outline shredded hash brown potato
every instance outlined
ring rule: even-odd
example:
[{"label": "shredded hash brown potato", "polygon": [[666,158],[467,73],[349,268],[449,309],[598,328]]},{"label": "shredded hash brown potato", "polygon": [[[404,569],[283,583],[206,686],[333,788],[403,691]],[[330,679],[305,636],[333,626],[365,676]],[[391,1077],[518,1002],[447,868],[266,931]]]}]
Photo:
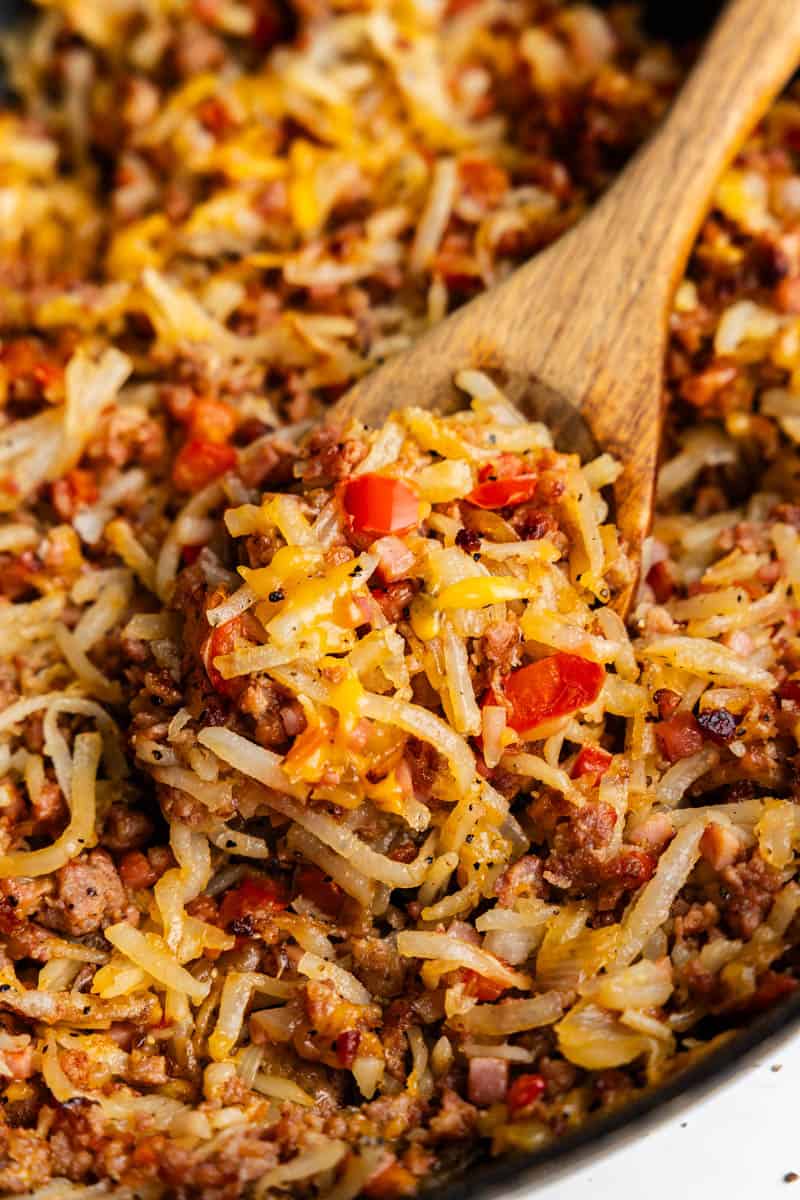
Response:
[{"label": "shredded hash brown potato", "polygon": [[464,363],[461,413],[439,418],[407,404],[376,431],[317,423],[349,384],[571,226],[650,131],[679,85],[692,50],[654,41],[634,4],[601,9],[557,0],[47,0],[30,32],[7,40],[8,75],[17,99],[0,117],[0,1192],[59,1200],[90,1196],[255,1200],[275,1196],[386,1200],[411,1195],[478,1156],[533,1150],[679,1070],[797,986],[800,819],[800,100],[784,95],[722,179],[674,303],[666,377],[670,401],[656,520],[627,627],[612,602],[636,571],[613,525],[608,496],[619,467],[608,453],[583,464],[507,405],[500,380]]}]

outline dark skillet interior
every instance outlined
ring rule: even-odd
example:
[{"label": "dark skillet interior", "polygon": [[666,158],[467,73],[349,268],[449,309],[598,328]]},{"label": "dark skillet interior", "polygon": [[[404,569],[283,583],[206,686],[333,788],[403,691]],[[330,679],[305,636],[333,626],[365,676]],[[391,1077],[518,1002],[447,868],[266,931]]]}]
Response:
[{"label": "dark skillet interior", "polygon": [[[732,1035],[686,1069],[610,1113],[594,1119],[535,1153],[492,1159],[480,1154],[466,1168],[462,1157],[453,1166],[452,1176],[432,1182],[439,1200],[489,1200],[493,1197],[514,1194],[543,1183],[613,1146],[641,1135],[646,1128],[675,1113],[689,1102],[720,1087],[725,1080],[761,1054],[774,1051],[779,1044],[793,1034],[800,1017],[800,990]],[[646,5],[648,27],[652,34],[680,45],[704,36],[721,6],[720,0],[697,0],[692,6],[675,5],[668,0],[650,0]],[[31,7],[23,0],[0,0],[0,29],[7,29],[25,17]],[[2,76],[0,71],[0,101],[5,101]]]}]

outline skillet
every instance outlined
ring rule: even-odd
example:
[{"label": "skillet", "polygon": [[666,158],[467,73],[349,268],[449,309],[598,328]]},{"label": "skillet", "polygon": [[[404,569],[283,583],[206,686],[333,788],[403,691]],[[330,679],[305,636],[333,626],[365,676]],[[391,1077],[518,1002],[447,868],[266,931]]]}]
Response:
[{"label": "skillet", "polygon": [[[721,1039],[691,1064],[655,1086],[638,1093],[635,1098],[612,1111],[584,1122],[580,1127],[537,1151],[492,1158],[479,1152],[466,1164],[460,1154],[448,1175],[431,1180],[426,1191],[436,1191],[437,1200],[511,1200],[613,1149],[642,1136],[645,1132],[713,1092],[764,1056],[772,1055],[794,1035],[800,1023],[800,987],[794,993],[735,1032]],[[679,46],[704,35],[722,6],[717,0],[698,0],[691,6],[674,5],[665,0],[646,0],[646,24],[650,32]],[[26,0],[0,0],[0,33],[24,21],[31,10]],[[0,103],[12,102],[0,70]]]}]

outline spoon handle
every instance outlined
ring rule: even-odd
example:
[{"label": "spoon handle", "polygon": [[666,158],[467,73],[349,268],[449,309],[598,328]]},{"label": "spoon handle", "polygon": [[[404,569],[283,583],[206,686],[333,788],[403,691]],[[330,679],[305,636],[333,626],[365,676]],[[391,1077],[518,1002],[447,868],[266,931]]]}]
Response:
[{"label": "spoon handle", "polygon": [[800,0],[730,0],[718,21],[699,60],[662,125],[586,221],[596,226],[605,261],[617,259],[625,288],[649,291],[658,305],[668,301],[684,267],[719,176],[800,61]]}]

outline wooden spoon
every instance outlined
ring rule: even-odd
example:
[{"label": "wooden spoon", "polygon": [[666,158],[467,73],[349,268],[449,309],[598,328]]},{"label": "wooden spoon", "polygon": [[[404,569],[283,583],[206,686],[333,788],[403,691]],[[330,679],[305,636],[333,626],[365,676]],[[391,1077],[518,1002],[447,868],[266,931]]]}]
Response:
[{"label": "wooden spoon", "polygon": [[[410,404],[447,411],[463,405],[452,383],[455,372],[470,366],[492,368],[507,394],[529,417],[549,423],[560,448],[590,454],[602,447],[621,461],[624,469],[615,487],[615,520],[636,562],[650,525],[662,414],[662,374],[671,299],[719,175],[800,61],[800,0],[731,0],[662,126],[588,215],[573,229],[499,285],[473,300],[424,335],[411,347],[361,380],[332,408],[329,421],[338,428],[354,416],[373,428],[382,424],[390,411]],[[627,611],[634,585],[614,601],[621,612]]]}]

